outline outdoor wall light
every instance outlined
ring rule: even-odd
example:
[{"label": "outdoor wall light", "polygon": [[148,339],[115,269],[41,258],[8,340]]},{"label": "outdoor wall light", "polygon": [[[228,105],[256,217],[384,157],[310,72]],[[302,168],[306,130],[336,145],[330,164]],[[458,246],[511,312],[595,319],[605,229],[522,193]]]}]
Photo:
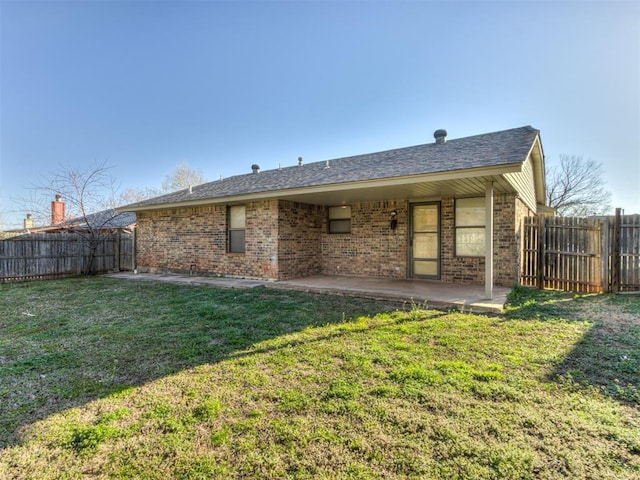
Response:
[{"label": "outdoor wall light", "polygon": [[397,213],[395,210],[390,213],[390,228],[391,230],[395,230],[397,227],[397,222],[398,224],[397,217]]}]

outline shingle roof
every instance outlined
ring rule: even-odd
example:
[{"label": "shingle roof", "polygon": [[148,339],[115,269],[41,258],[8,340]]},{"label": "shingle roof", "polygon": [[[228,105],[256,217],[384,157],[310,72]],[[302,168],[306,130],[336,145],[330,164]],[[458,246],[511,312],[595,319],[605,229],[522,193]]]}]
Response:
[{"label": "shingle roof", "polygon": [[529,126],[450,140],[442,144],[432,143],[330,160],[242,175],[234,176],[193,187],[191,193],[186,189],[150,199],[120,208],[121,212],[129,208],[144,207],[234,196],[309,187],[326,186],[362,181],[498,166],[524,162],[539,131]]},{"label": "shingle roof", "polygon": [[78,228],[82,229],[88,227],[96,229],[110,229],[127,228],[136,222],[136,214],[131,212],[117,212],[113,209],[106,210],[87,215],[86,217],[78,217],[66,220],[54,226],[61,227]]}]

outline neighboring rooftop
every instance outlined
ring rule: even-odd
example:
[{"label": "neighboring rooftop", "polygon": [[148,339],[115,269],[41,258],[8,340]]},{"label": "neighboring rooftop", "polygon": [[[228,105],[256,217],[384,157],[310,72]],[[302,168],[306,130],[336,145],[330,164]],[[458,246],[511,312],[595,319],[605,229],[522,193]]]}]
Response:
[{"label": "neighboring rooftop", "polygon": [[526,160],[540,131],[528,126],[513,129],[449,140],[445,140],[446,131],[439,129],[437,141],[432,143],[311,163],[264,171],[260,171],[258,164],[252,166],[253,172],[207,183],[122,207],[120,211],[135,211],[158,208],[164,205],[189,204],[201,203],[209,199],[219,199],[268,192],[284,192],[295,189],[347,184],[365,181],[389,179],[503,166],[521,164]]},{"label": "neighboring rooftop", "polygon": [[132,212],[117,212],[114,208],[86,215],[86,217],[77,217],[66,220],[54,226],[57,227],[80,228],[107,229],[125,229],[136,223],[136,214]]}]

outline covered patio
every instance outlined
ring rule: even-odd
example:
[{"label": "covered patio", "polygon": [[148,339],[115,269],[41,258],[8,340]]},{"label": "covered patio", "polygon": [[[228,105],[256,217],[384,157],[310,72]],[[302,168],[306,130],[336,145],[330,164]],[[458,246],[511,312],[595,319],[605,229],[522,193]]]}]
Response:
[{"label": "covered patio", "polygon": [[111,277],[141,281],[162,281],[182,284],[207,285],[230,288],[252,288],[261,287],[340,295],[411,303],[424,307],[443,309],[453,308],[468,311],[486,313],[501,313],[510,289],[494,286],[492,299],[486,299],[484,286],[445,283],[438,281],[415,279],[392,279],[318,275],[277,282],[269,281],[220,277],[195,276],[172,274],[156,274],[124,272],[107,275]]}]

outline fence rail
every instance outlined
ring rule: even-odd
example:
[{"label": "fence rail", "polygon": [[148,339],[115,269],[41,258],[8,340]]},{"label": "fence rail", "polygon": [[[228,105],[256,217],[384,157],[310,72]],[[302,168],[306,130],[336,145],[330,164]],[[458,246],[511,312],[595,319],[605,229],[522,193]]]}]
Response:
[{"label": "fence rail", "polygon": [[640,215],[621,215],[618,208],[615,216],[590,218],[546,217],[529,217],[524,219],[523,228],[521,256],[521,283],[527,286],[588,293],[597,293],[605,291],[640,291]]},{"label": "fence rail", "polygon": [[100,237],[100,241],[95,242],[95,249],[92,256],[89,239],[79,233],[38,233],[0,241],[0,283],[14,282],[62,277],[84,273],[100,273],[117,270],[132,270],[134,266],[134,235],[129,233],[120,233],[106,234]]}]

